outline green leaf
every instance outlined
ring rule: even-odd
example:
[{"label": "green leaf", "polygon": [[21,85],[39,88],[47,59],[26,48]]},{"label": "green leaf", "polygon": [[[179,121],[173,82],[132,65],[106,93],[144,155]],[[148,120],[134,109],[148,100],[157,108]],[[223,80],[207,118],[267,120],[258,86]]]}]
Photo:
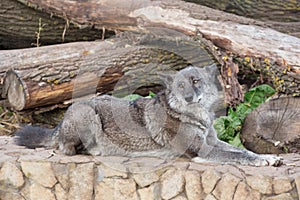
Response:
[{"label": "green leaf", "polygon": [[214,125],[213,125],[217,133],[218,137],[222,137],[220,136],[226,133],[225,120],[226,116],[221,117],[217,118],[214,122]]},{"label": "green leaf", "polygon": [[[128,95],[122,98],[130,101],[133,101],[137,99],[143,97],[141,95],[135,94],[132,94]],[[149,95],[144,98],[151,98],[156,96],[156,94],[151,91],[149,91]]]},{"label": "green leaf", "polygon": [[239,126],[241,122],[240,117],[239,119],[239,114],[231,109],[229,109],[228,115],[228,119],[230,122],[232,127]]},{"label": "green leaf", "polygon": [[275,94],[276,90],[270,86],[266,84],[261,84],[263,85],[260,85],[249,90],[249,91],[253,91],[254,90],[259,91],[266,95],[266,96],[270,96],[274,94]]},{"label": "green leaf", "polygon": [[235,135],[234,132],[235,131],[233,127],[231,126],[232,124],[232,119],[228,116],[224,116],[215,120],[214,125],[215,130],[216,130],[218,138],[222,140],[227,142],[233,139],[234,135]]},{"label": "green leaf", "polygon": [[245,94],[245,102],[243,103],[249,104],[249,106],[253,109],[257,107],[261,104],[266,101],[266,99],[274,94],[275,94],[276,91],[270,86],[265,84],[261,85],[260,85],[251,89],[246,93]]},{"label": "green leaf", "polygon": [[240,139],[240,134],[238,133],[234,138],[233,140],[228,143],[231,144],[231,145],[245,149],[245,148],[242,143]]},{"label": "green leaf", "polygon": [[131,101],[133,101],[137,99],[143,97],[137,94],[131,94],[129,95],[124,97],[123,99]]},{"label": "green leaf", "polygon": [[151,98],[156,96],[156,94],[151,91],[149,91],[149,95],[147,95],[151,97]]},{"label": "green leaf", "polygon": [[236,111],[236,113],[238,113],[239,118],[241,121],[245,121],[244,120],[249,113],[253,110],[248,104],[242,103],[241,104],[237,106]]}]

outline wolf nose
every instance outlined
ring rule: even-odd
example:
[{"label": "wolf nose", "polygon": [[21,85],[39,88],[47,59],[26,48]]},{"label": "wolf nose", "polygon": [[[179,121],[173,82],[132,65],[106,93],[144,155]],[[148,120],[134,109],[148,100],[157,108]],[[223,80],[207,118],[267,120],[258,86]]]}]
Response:
[{"label": "wolf nose", "polygon": [[187,96],[185,96],[185,101],[189,103],[193,101],[193,96],[191,95]]}]

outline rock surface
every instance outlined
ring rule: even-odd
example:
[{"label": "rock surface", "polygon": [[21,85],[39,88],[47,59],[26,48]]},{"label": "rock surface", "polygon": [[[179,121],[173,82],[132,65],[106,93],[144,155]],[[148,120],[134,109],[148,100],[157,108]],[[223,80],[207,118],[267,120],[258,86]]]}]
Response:
[{"label": "rock surface", "polygon": [[12,163],[10,162],[5,162],[2,167],[0,171],[0,182],[4,182],[5,183],[9,186],[9,185],[13,187],[13,188],[17,188],[21,187],[24,183],[24,180],[22,172]]},{"label": "rock surface", "polygon": [[218,183],[213,192],[213,194],[217,199],[228,200],[232,200],[234,196],[236,189],[237,186],[240,181],[240,179],[235,176],[231,174],[224,174],[221,179]]},{"label": "rock surface", "polygon": [[12,138],[0,136],[0,199],[10,200],[39,199],[59,200],[74,199],[100,200],[105,199],[123,199],[142,200],[163,199],[192,200],[196,199],[215,200],[231,199],[236,200],[250,200],[254,199],[269,200],[298,200],[300,195],[300,154],[289,154],[281,155],[284,159],[284,165],[280,167],[258,167],[225,165],[210,163],[193,163],[187,159],[179,158],[170,163],[156,158],[143,158],[135,159],[120,157],[96,157],[84,155],[66,156],[59,153],[53,155],[53,150],[35,149],[35,150],[13,145]]},{"label": "rock surface", "polygon": [[180,170],[173,168],[172,168],[168,170],[161,176],[161,195],[163,199],[170,199],[176,196],[182,192],[183,192],[185,180],[184,179],[183,172]]},{"label": "rock surface", "polygon": [[26,177],[30,179],[34,182],[46,187],[50,188],[54,186],[57,181],[53,172],[51,163],[47,162],[38,162],[25,161],[21,162],[21,167],[23,172]]},{"label": "rock surface", "polygon": [[70,170],[69,180],[70,182],[70,186],[68,198],[69,199],[75,200],[90,199],[92,198],[93,191],[94,175],[94,163],[81,164],[81,163],[76,165],[72,170]]},{"label": "rock surface", "polygon": [[199,172],[195,171],[187,171],[185,174],[185,188],[186,194],[189,200],[198,200],[202,198],[203,194],[203,190],[201,184],[201,177]]}]

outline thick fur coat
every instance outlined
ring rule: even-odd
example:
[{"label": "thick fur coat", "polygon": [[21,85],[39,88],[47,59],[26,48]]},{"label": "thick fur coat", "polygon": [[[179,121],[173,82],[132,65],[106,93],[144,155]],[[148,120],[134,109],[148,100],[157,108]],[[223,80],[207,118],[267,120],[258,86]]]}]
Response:
[{"label": "thick fur coat", "polygon": [[196,162],[208,161],[260,166],[267,165],[272,165],[276,166],[282,163],[281,158],[271,155],[259,155],[249,151],[237,148],[219,140],[213,127],[214,109],[220,102],[219,87],[215,82],[217,71],[216,67],[199,68],[190,66],[174,74],[170,75],[159,75],[163,81],[165,89],[153,98],[141,98],[134,101],[130,101],[105,95],[76,103],[69,107],[61,123],[53,130],[44,129],[39,127],[26,126],[16,133],[16,140],[19,145],[24,145],[30,148],[43,147],[58,148],[68,155],[83,153],[94,155],[109,156],[113,155],[134,157],[139,156],[155,156],[165,158],[171,158],[186,155]]}]

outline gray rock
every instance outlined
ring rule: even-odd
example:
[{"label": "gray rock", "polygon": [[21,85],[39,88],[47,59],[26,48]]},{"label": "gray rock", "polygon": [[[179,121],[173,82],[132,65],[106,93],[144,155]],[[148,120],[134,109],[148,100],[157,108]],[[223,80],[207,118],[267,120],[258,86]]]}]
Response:
[{"label": "gray rock", "polygon": [[43,187],[37,183],[33,183],[29,188],[30,192],[30,198],[28,199],[33,200],[42,200],[40,199],[47,200],[56,200],[55,196],[51,191],[51,190],[44,187]]},{"label": "gray rock", "polygon": [[134,200],[138,200],[138,198],[136,190],[136,184],[133,179],[120,179],[106,178],[102,180],[104,181],[99,182],[96,184],[95,195],[95,200],[112,200],[119,199]]},{"label": "gray rock", "polygon": [[54,164],[52,165],[54,173],[55,173],[55,177],[56,177],[58,181],[61,185],[64,190],[68,191],[70,186],[69,185],[69,168],[75,168],[75,164],[73,163],[69,164]]},{"label": "gray rock", "polygon": [[279,194],[287,192],[291,190],[292,190],[293,187],[292,187],[290,179],[287,177],[275,177],[273,181],[273,186],[274,192],[275,194]]},{"label": "gray rock", "polygon": [[55,187],[55,195],[57,200],[66,200],[68,199],[67,195],[68,195],[66,191],[64,189],[61,184],[56,184]]},{"label": "gray rock", "polygon": [[1,199],[6,200],[25,200],[18,192],[14,192],[8,191],[10,192],[5,192],[0,190],[0,199],[3,200]]},{"label": "gray rock", "polygon": [[185,188],[186,194],[189,200],[198,200],[202,198],[203,196],[203,190],[201,186],[201,177],[199,172],[195,171],[187,171],[185,174],[185,183],[186,181]]},{"label": "gray rock", "polygon": [[298,196],[299,200],[300,198],[300,176],[297,176],[295,179],[295,184],[297,188]]},{"label": "gray rock", "polygon": [[11,186],[14,188],[18,188],[22,186],[24,184],[24,180],[22,172],[12,163],[10,162],[5,162],[2,167],[0,171],[0,182],[5,185],[7,186]]},{"label": "gray rock", "polygon": [[98,171],[99,175],[107,178],[112,177],[116,177],[127,178],[128,176],[126,172],[118,170],[108,166],[101,164],[103,165],[98,166]]},{"label": "gray rock", "polygon": [[155,183],[149,186],[149,187],[138,189],[138,193],[140,198],[140,200],[160,200],[161,198],[160,192],[160,188],[158,183]]},{"label": "gray rock", "polygon": [[78,164],[75,168],[70,170],[70,187],[68,199],[76,200],[80,200],[85,199],[83,200],[88,200],[92,199],[93,192],[94,178],[94,163],[88,163],[86,164]]},{"label": "gray rock", "polygon": [[217,200],[212,194],[208,194],[205,198],[204,200]]},{"label": "gray rock", "polygon": [[47,162],[38,162],[22,161],[21,164],[22,171],[23,171],[25,176],[31,179],[35,182],[41,184],[42,186],[50,188],[54,186],[55,185],[57,181],[55,177],[54,173],[52,169],[51,163]]},{"label": "gray rock", "polygon": [[240,181],[240,179],[235,176],[231,174],[224,174],[221,179],[218,183],[216,187],[213,192],[213,194],[217,199],[228,200],[232,200],[234,196],[234,193],[238,184]]},{"label": "gray rock", "polygon": [[133,178],[137,184],[141,187],[149,186],[151,184],[159,180],[159,177],[156,172],[150,172],[148,173],[138,173],[133,175]]},{"label": "gray rock", "polygon": [[239,182],[239,183],[236,189],[233,200],[249,200],[260,199],[261,196],[259,192],[252,189],[244,182]]},{"label": "gray rock", "polygon": [[272,179],[269,177],[261,175],[255,175],[253,176],[248,176],[247,175],[246,180],[249,186],[255,190],[256,190],[263,194],[271,194],[272,192]]},{"label": "gray rock", "polygon": [[216,184],[221,178],[220,174],[216,172],[216,171],[212,169],[209,169],[205,171],[201,176],[203,189],[206,194],[207,194],[211,193],[213,189],[214,189]]},{"label": "gray rock", "polygon": [[262,200],[293,200],[295,199],[291,196],[292,195],[288,193],[284,193],[279,195],[268,197],[263,198]]},{"label": "gray rock", "polygon": [[188,200],[185,196],[181,195],[179,195],[177,196],[171,199],[174,200]]},{"label": "gray rock", "polygon": [[173,168],[172,168],[168,170],[161,176],[161,195],[163,199],[170,199],[176,196],[182,192],[183,192],[184,188],[185,181],[183,172],[180,170],[176,170]]}]

